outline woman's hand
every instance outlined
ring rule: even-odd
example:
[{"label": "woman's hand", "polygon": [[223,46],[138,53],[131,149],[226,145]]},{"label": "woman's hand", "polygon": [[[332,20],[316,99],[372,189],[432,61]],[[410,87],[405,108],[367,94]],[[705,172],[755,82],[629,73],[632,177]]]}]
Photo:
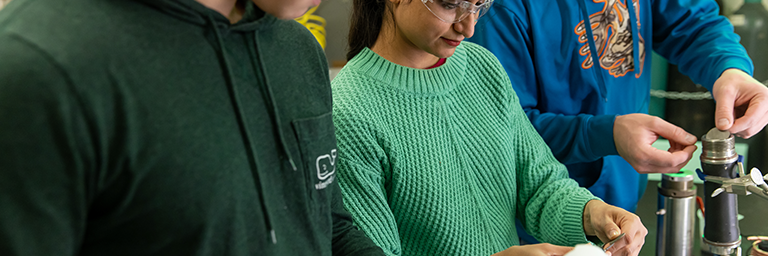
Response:
[{"label": "woman's hand", "polygon": [[648,232],[637,215],[617,207],[609,205],[599,200],[591,200],[586,204],[583,215],[583,224],[586,235],[597,236],[602,242],[607,242],[625,232],[625,236],[614,244],[609,250],[614,256],[622,256],[626,255],[637,256],[645,240],[644,239]]},{"label": "woman's hand", "polygon": [[568,247],[552,245],[552,244],[543,243],[541,244],[528,245],[518,246],[513,246],[505,250],[498,253],[491,255],[494,256],[562,256],[569,252],[569,251],[573,250],[573,247]]}]

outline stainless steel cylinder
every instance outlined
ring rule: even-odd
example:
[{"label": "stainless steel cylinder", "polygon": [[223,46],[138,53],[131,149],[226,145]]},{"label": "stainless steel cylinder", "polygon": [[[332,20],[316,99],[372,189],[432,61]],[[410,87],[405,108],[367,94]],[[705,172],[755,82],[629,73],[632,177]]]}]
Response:
[{"label": "stainless steel cylinder", "polygon": [[664,203],[664,208],[659,242],[657,253],[660,256],[688,256],[692,255],[694,240],[695,206],[696,187],[693,182],[694,179],[692,173],[679,173],[675,174],[663,174],[659,189],[659,194],[663,197]]},{"label": "stainless steel cylinder", "polygon": [[[737,195],[728,193],[722,193],[714,197],[711,196],[715,190],[722,185],[705,180],[705,193],[704,201],[706,210],[705,225],[701,246],[701,256],[718,255],[741,255],[741,251],[739,246],[741,242],[737,218]],[[731,179],[736,178],[737,172],[737,163],[738,156],[735,150],[735,140],[733,135],[726,131],[720,131],[713,127],[706,135],[702,136],[702,153],[700,157],[703,173],[709,176]]]}]

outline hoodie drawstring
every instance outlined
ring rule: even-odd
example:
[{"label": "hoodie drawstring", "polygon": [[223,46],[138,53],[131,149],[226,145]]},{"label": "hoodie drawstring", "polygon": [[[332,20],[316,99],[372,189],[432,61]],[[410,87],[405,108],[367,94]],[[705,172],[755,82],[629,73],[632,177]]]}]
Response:
[{"label": "hoodie drawstring", "polygon": [[[266,90],[269,103],[274,119],[273,121],[277,131],[278,135],[284,154],[291,165],[294,172],[297,168],[294,162],[288,149],[286,141],[281,130],[281,120],[278,109],[277,104],[274,103],[274,98],[271,87],[269,82],[269,78],[270,77],[266,76],[267,72],[265,69],[265,65],[258,65],[260,68],[260,70],[254,70],[254,72],[260,72],[266,75],[264,77]],[[256,58],[259,58],[259,63],[265,63],[261,57],[261,55],[257,55],[257,52],[260,52],[259,49],[253,49],[260,47],[257,43],[257,36],[256,32],[253,32],[251,40],[252,44],[248,48],[251,62],[254,68],[257,67]]]},{"label": "hoodie drawstring", "polygon": [[640,38],[638,17],[639,13],[635,12],[634,4],[634,0],[626,0],[628,9],[630,13],[629,15],[630,29],[631,27],[633,46],[633,63],[635,68],[636,78],[639,78],[638,74],[641,74],[643,68],[639,56],[640,52],[639,45]]},{"label": "hoodie drawstring", "polygon": [[595,44],[593,31],[591,27],[591,22],[589,14],[586,5],[585,0],[579,0],[578,2],[582,13],[582,17],[588,38],[587,41],[590,49],[590,53],[592,60],[592,69],[598,81],[600,97],[605,101],[607,101],[607,97],[606,80],[603,73],[600,69],[600,60],[598,54],[598,49]]},{"label": "hoodie drawstring", "polygon": [[[276,235],[267,208],[265,200],[262,181],[259,177],[259,173],[256,162],[255,151],[252,144],[250,132],[244,119],[243,113],[237,89],[234,80],[229,62],[225,50],[225,46],[220,32],[214,20],[211,16],[207,16],[210,25],[213,29],[219,48],[218,54],[224,70],[226,83],[235,112],[241,135],[243,137],[246,148],[248,152],[248,161],[251,166],[259,196],[260,201],[265,220],[265,224],[270,234],[271,240],[273,244],[277,243]],[[277,129],[279,131],[279,125]]]}]

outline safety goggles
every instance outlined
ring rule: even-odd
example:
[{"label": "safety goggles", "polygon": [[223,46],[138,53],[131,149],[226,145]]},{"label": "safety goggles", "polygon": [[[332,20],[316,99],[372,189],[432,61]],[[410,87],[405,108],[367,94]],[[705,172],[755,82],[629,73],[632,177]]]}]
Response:
[{"label": "safety goggles", "polygon": [[480,0],[475,4],[465,0],[421,0],[421,1],[429,11],[433,13],[437,18],[446,23],[456,23],[460,22],[471,14],[475,16],[475,20],[479,19],[483,15],[488,12],[494,0]]}]

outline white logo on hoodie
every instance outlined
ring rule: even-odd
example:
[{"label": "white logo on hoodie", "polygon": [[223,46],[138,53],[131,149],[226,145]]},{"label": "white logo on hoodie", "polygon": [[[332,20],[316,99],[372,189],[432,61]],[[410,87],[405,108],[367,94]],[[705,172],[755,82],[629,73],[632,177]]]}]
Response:
[{"label": "white logo on hoodie", "polygon": [[315,184],[315,187],[318,191],[325,188],[332,183],[335,177],[335,162],[337,155],[336,149],[332,149],[330,154],[320,155],[316,160],[316,164],[317,176],[320,181],[319,183]]}]

